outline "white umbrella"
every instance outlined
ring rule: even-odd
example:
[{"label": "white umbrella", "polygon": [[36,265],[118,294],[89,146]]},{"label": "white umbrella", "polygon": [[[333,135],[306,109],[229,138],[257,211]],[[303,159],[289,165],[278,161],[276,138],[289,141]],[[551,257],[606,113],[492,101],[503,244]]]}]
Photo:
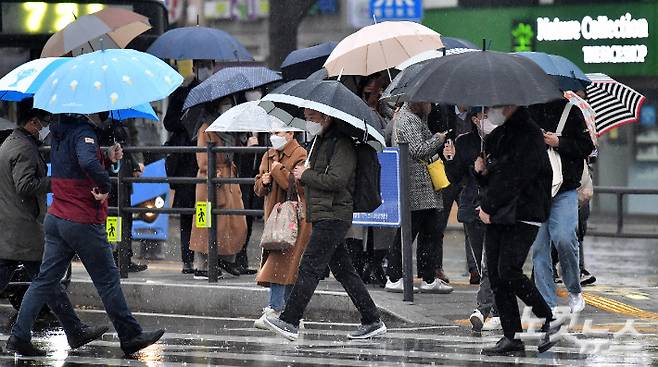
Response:
[{"label": "white umbrella", "polygon": [[213,132],[266,132],[279,131],[284,128],[288,131],[304,131],[293,127],[287,127],[285,123],[278,118],[267,113],[263,108],[258,105],[260,101],[251,101],[237,105],[220,115],[206,130]]}]

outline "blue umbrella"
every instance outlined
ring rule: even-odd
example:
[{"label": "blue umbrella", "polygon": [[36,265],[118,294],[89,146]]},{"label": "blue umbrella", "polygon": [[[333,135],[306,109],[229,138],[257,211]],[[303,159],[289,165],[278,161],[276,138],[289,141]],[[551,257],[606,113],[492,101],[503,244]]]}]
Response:
[{"label": "blue umbrella", "polygon": [[129,109],[115,110],[110,112],[112,119],[121,121],[122,120],[130,119],[135,118],[146,119],[155,121],[159,121],[157,115],[150,104],[146,103]]},{"label": "blue umbrella", "polygon": [[129,49],[109,49],[78,56],[53,72],[34,95],[34,107],[54,113],[73,113],[86,114],[132,108],[139,105],[165,98],[175,90],[183,81],[183,77],[163,61],[149,54]]},{"label": "blue umbrella", "polygon": [[440,36],[444,46],[447,50],[459,48],[474,49],[478,49],[478,47],[474,44],[469,41],[463,39],[452,37]]},{"label": "blue umbrella", "polygon": [[215,100],[235,93],[253,89],[282,79],[277,73],[267,68],[260,66],[243,66],[241,67],[230,67],[222,69],[200,84],[191,90],[186,99],[183,108],[184,110],[202,103]]},{"label": "blue umbrella", "polygon": [[318,45],[293,51],[287,56],[281,65],[281,69],[284,80],[304,79],[322,68],[324,63],[338,43],[333,42],[327,42]]},{"label": "blue umbrella", "polygon": [[152,45],[145,51],[160,58],[182,60],[186,59],[207,60],[213,60],[227,62],[254,61],[253,57],[237,39],[228,33],[218,29],[197,26],[176,28],[166,32],[157,38]]},{"label": "blue umbrella", "polygon": [[559,84],[561,90],[582,90],[592,82],[579,67],[569,60],[561,56],[549,54],[541,52],[519,52],[518,55],[528,58],[534,62],[543,69],[545,73],[556,78]]},{"label": "blue umbrella", "polygon": [[55,57],[51,58],[43,58],[30,61],[17,67],[0,79],[0,100],[11,101],[20,101],[24,99],[32,97],[47,78],[58,68],[62,65],[72,60],[72,58],[66,57]]}]

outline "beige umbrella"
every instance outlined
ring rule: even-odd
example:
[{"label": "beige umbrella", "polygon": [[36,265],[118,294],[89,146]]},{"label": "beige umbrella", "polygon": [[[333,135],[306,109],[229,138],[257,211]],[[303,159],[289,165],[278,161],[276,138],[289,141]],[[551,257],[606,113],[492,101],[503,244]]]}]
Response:
[{"label": "beige umbrella", "polygon": [[339,43],[330,55],[324,65],[329,77],[341,75],[357,75],[364,76],[394,67],[414,56],[425,51],[438,49],[443,47],[440,34],[420,24],[406,21],[388,21],[366,27],[348,36]]},{"label": "beige umbrella", "polygon": [[123,8],[109,7],[94,13],[80,17],[60,31],[51,36],[42,50],[41,57],[58,57],[72,53],[73,56],[101,49],[124,48],[133,39],[151,28],[148,18]]}]

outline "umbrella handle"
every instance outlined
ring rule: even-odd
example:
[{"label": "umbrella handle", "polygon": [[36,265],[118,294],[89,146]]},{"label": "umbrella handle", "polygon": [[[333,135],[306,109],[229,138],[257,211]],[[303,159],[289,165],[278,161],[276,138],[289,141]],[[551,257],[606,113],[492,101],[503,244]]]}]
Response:
[{"label": "umbrella handle", "polygon": [[119,161],[112,163],[110,168],[113,173],[118,174],[120,170],[121,164],[121,162]]}]

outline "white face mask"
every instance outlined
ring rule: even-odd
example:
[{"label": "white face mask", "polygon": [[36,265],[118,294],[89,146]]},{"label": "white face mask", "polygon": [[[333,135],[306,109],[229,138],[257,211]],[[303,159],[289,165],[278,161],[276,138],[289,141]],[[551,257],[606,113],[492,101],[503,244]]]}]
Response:
[{"label": "white face mask", "polygon": [[198,80],[203,81],[204,81],[209,78],[213,74],[211,68],[204,68],[206,67],[197,69],[197,76]]},{"label": "white face mask", "polygon": [[496,126],[500,126],[504,124],[506,118],[502,112],[504,108],[491,108],[487,113],[487,119],[484,120],[487,121],[492,124]]},{"label": "white face mask", "polygon": [[319,134],[322,130],[322,125],[318,123],[311,121],[306,121],[306,131],[312,135],[315,136]]},{"label": "white face mask", "polygon": [[256,90],[252,91],[249,91],[245,92],[245,99],[248,101],[255,101],[259,100],[262,96],[262,94],[260,91]]},{"label": "white face mask", "polygon": [[47,137],[50,133],[50,131],[49,126],[46,126],[39,130],[38,137],[38,139],[43,142]]},{"label": "white face mask", "polygon": [[272,147],[277,150],[282,150],[286,144],[287,142],[286,138],[276,135],[271,135],[270,138],[271,144],[272,142]]}]

